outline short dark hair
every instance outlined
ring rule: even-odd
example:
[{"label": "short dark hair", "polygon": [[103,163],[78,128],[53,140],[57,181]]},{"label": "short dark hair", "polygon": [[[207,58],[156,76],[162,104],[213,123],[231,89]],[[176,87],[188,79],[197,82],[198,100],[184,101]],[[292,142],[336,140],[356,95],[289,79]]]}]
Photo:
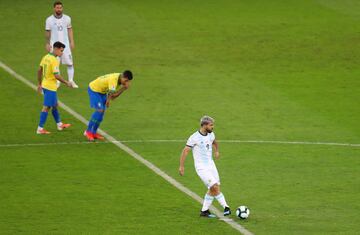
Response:
[{"label": "short dark hair", "polygon": [[66,46],[62,43],[58,41],[54,43],[53,46],[55,48],[65,48]]},{"label": "short dark hair", "polygon": [[200,125],[202,126],[207,125],[211,123],[214,123],[215,120],[211,117],[206,115],[204,116],[200,119]]},{"label": "short dark hair", "polygon": [[130,70],[126,70],[122,73],[123,77],[124,77],[128,79],[128,80],[132,80],[133,79],[133,75],[131,71]]},{"label": "short dark hair", "polygon": [[58,5],[64,6],[63,5],[61,1],[55,1],[53,5],[54,7]]}]

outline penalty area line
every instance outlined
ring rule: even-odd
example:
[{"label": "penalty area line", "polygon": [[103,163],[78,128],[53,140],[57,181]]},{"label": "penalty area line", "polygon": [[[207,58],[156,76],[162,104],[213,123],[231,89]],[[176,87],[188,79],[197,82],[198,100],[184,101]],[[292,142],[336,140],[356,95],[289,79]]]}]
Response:
[{"label": "penalty area line", "polygon": [[[104,136],[107,140],[143,164],[155,173],[160,176],[164,179],[169,183],[181,191],[200,203],[204,200],[198,195],[170,176],[163,171],[152,163],[144,158],[126,145],[116,139],[103,130],[99,129],[98,132]],[[225,218],[220,210],[213,206],[211,206],[211,210],[218,216],[219,220],[223,221],[235,229],[239,232],[245,235],[252,235],[253,233],[248,230],[244,227],[238,223],[231,219]],[[17,80],[22,82],[31,88],[36,91],[37,87],[32,83],[28,80],[16,72],[4,63],[0,61],[0,67],[13,76]],[[88,122],[85,118],[65,104],[59,100],[58,103],[60,107],[73,116],[81,122],[87,126]]]}]

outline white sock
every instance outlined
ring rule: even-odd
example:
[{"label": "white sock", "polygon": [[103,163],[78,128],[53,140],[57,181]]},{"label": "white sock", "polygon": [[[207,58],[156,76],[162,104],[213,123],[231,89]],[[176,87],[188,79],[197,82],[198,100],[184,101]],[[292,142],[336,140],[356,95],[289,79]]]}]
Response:
[{"label": "white sock", "polygon": [[56,124],[58,125],[56,126],[60,126],[63,125],[63,124],[64,123],[60,122]]},{"label": "white sock", "polygon": [[38,126],[37,130],[39,131],[43,129],[43,127]]},{"label": "white sock", "polygon": [[216,199],[220,204],[223,208],[228,207],[229,207],[227,203],[226,202],[224,195],[221,193],[216,196],[215,197]]},{"label": "white sock", "polygon": [[214,197],[207,194],[205,194],[203,205],[202,209],[201,210],[201,211],[205,211],[208,210],[214,199]]},{"label": "white sock", "polygon": [[67,66],[68,79],[71,83],[73,81],[74,75],[74,66],[73,65],[68,65],[70,66]]}]

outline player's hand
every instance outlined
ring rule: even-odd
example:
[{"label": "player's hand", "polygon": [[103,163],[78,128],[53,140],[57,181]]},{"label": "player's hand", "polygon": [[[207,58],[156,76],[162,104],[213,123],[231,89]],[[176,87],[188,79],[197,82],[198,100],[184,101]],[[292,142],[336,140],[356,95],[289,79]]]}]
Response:
[{"label": "player's hand", "polygon": [[184,174],[184,167],[182,166],[179,167],[179,172],[180,176],[183,176]]},{"label": "player's hand", "polygon": [[218,159],[220,158],[220,154],[217,150],[215,153],[215,158]]},{"label": "player's hand", "polygon": [[67,81],[65,81],[66,86],[72,88],[72,86],[71,82]]},{"label": "player's hand", "polygon": [[49,43],[46,43],[45,49],[47,50],[45,51],[51,52],[52,47],[51,46]]},{"label": "player's hand", "polygon": [[41,94],[42,94],[42,86],[40,85],[38,85],[37,90],[38,93]]},{"label": "player's hand", "polygon": [[106,104],[105,104],[107,108],[110,106],[110,101],[109,98],[106,102]]},{"label": "player's hand", "polygon": [[75,49],[75,44],[74,43],[70,43],[70,47],[72,51],[73,50]]}]

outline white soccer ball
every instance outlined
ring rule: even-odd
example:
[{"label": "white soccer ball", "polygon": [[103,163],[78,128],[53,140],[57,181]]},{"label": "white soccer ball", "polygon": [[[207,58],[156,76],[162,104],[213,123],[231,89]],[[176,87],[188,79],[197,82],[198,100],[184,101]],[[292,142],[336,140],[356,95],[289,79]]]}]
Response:
[{"label": "white soccer ball", "polygon": [[247,219],[249,217],[250,213],[249,207],[248,209],[246,206],[241,206],[237,208],[236,212],[236,216],[240,218],[241,219]]}]

